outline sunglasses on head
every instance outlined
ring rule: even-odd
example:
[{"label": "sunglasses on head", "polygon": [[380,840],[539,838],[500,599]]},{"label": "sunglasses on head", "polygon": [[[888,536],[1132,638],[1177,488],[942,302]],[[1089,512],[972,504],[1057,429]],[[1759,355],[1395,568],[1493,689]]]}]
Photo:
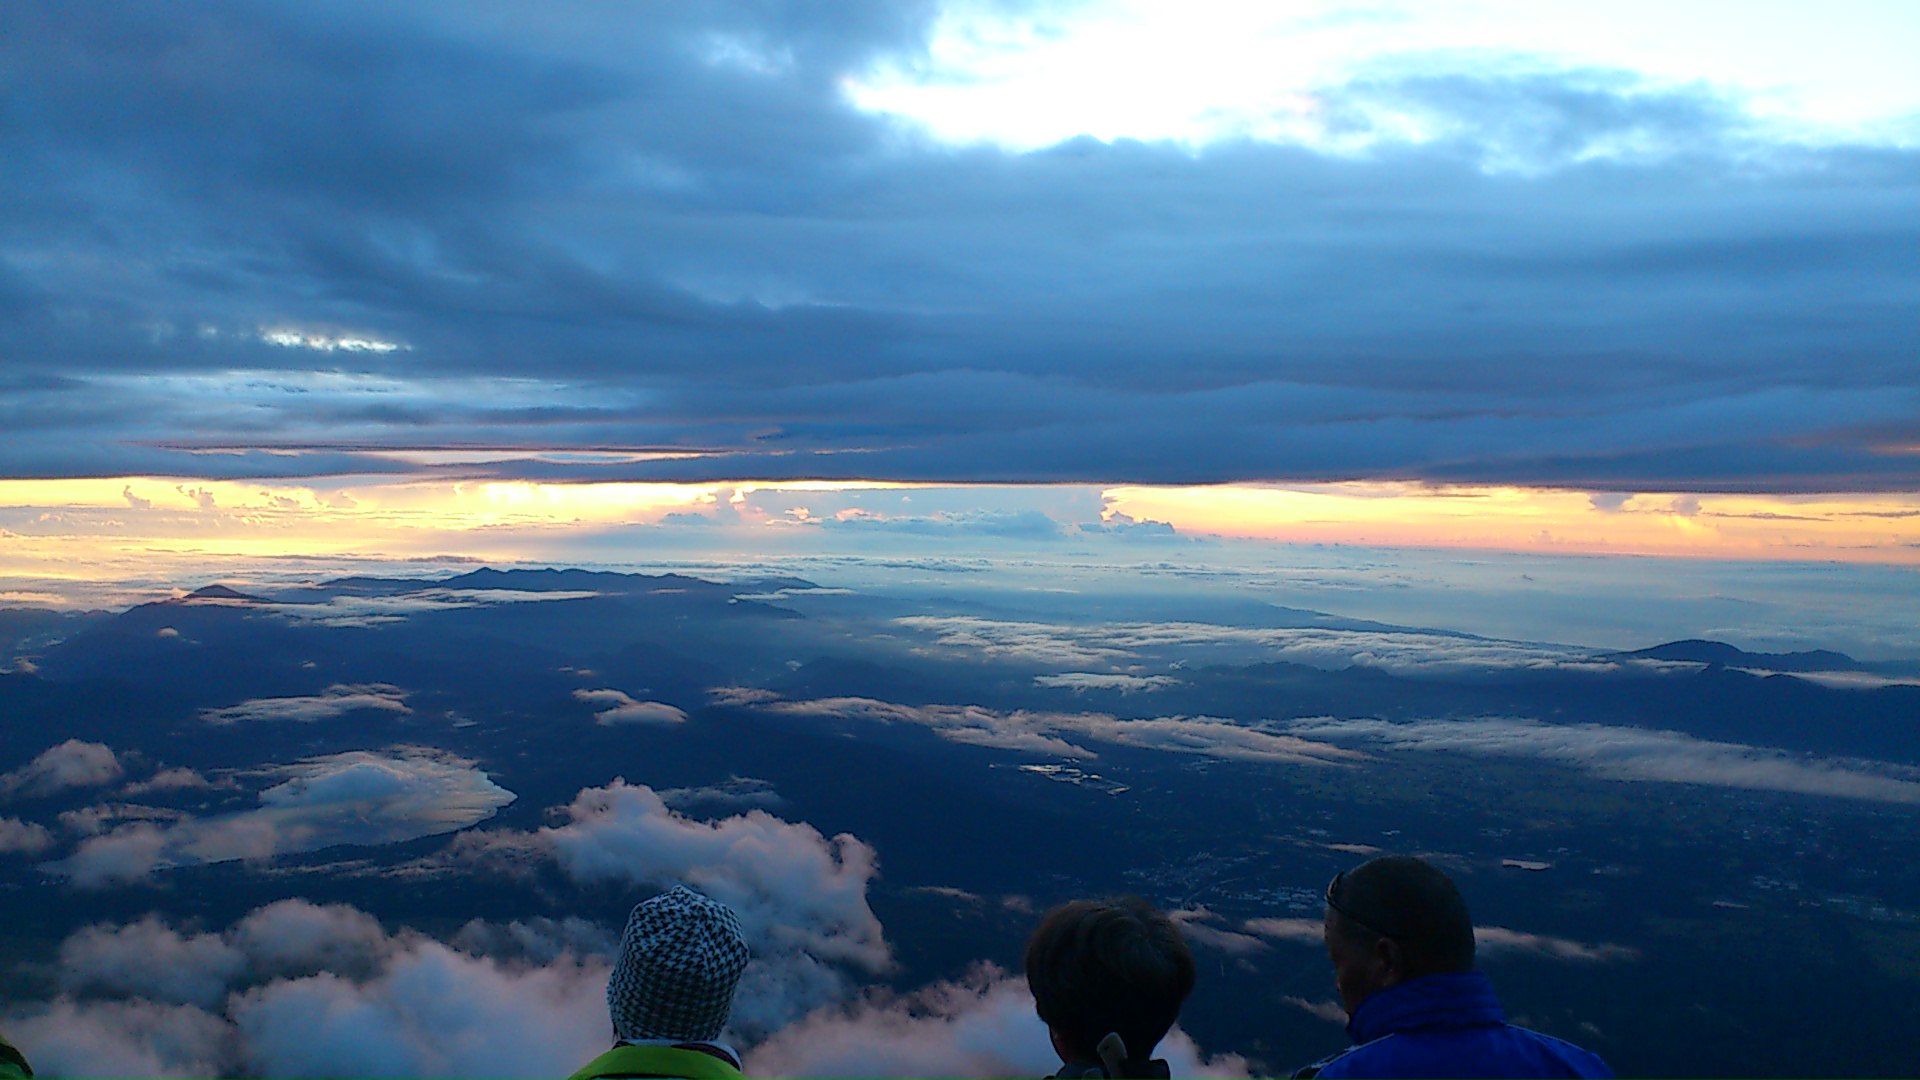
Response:
[{"label": "sunglasses on head", "polygon": [[1342,870],[1328,884],[1324,898],[1327,906],[1348,921],[1378,936],[1395,939],[1403,939],[1408,936],[1381,924],[1384,920],[1373,918],[1364,918],[1356,914],[1340,901],[1339,894],[1347,871]]}]

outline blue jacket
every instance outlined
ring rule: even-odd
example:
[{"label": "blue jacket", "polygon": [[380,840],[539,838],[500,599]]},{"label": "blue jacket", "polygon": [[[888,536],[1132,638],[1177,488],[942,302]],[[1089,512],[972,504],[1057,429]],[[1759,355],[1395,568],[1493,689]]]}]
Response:
[{"label": "blue jacket", "polygon": [[1351,1017],[1347,1029],[1356,1046],[1298,1071],[1297,1076],[1330,1078],[1371,1077],[1611,1078],[1615,1075],[1597,1055],[1557,1038],[1508,1024],[1488,978],[1478,971],[1429,975],[1397,984],[1366,998]]}]

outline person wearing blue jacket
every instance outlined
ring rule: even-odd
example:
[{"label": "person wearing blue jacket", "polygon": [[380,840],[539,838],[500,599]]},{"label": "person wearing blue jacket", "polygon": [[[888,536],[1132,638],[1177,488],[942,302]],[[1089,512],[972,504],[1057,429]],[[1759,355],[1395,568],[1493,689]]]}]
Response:
[{"label": "person wearing blue jacket", "polygon": [[1295,1071],[1295,1078],[1396,1077],[1614,1077],[1612,1070],[1597,1055],[1560,1039],[1508,1023],[1488,978],[1475,968],[1474,929],[1464,898],[1445,872],[1412,856],[1382,856],[1336,876],[1327,888],[1324,934],[1353,1047]]}]

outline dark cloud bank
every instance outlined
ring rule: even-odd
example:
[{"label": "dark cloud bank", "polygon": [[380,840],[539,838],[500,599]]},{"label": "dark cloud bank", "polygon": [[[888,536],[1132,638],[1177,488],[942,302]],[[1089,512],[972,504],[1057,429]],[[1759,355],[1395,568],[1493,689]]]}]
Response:
[{"label": "dark cloud bank", "polygon": [[[1654,89],[1618,72],[1385,64],[1320,94],[1334,130],[1364,134],[1383,112],[1420,117],[1449,135],[1418,145],[1383,140],[1358,158],[1243,140],[1198,148],[1080,139],[1029,154],[942,146],[846,104],[841,79],[922,51],[934,9],[894,4],[498,9],[318,3],[132,10],[91,4],[9,5],[0,15],[0,191],[11,211],[0,226],[0,474],[17,477],[146,473],[241,476],[396,471],[368,446],[698,447],[696,458],[604,464],[510,461],[491,472],[561,479],[842,477],[1081,482],[1392,477],[1647,489],[1906,489],[1916,484],[1917,155],[1911,149],[1783,144],[1707,88]],[[247,451],[207,456],[178,448],[188,438]],[[299,458],[258,452],[291,441],[317,448]]]}]

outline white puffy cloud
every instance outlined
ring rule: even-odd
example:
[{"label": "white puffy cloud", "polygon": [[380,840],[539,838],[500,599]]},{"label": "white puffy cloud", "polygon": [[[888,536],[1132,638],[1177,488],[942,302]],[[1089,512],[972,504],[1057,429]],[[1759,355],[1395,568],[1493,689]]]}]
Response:
[{"label": "white puffy cloud", "polygon": [[[866,895],[877,872],[877,856],[869,845],[846,833],[828,839],[810,825],[783,820],[757,808],[716,820],[700,820],[673,809],[660,792],[616,780],[605,787],[583,789],[564,812],[566,823],[529,833],[502,830],[470,835],[450,853],[450,858],[516,867],[551,858],[574,879],[625,881],[652,891],[682,882],[727,904],[739,916],[753,954],[735,999],[731,1037],[752,1041],[826,1002],[843,999],[851,990],[850,972],[881,973],[891,968],[891,950]],[[771,794],[755,783],[754,795]]]},{"label": "white puffy cloud", "polygon": [[232,1027],[224,1020],[192,1005],[170,1005],[141,1000],[80,1002],[64,998],[51,1003],[9,1011],[4,1022],[10,1040],[27,1049],[38,1076],[157,1077],[204,1077],[230,1074]]},{"label": "white puffy cloud", "polygon": [[405,715],[413,711],[404,704],[405,690],[386,684],[337,684],[329,687],[321,695],[253,699],[223,708],[203,710],[200,717],[210,724],[221,725],[257,721],[286,721],[310,723],[333,718],[358,710],[370,710]]},{"label": "white puffy cloud", "polygon": [[1103,713],[1066,713],[1019,710],[1004,712],[973,705],[908,705],[856,697],[785,701],[768,700],[765,696],[746,702],[763,711],[792,716],[827,716],[922,725],[955,742],[1062,757],[1096,758],[1100,755],[1084,744],[1089,741],[1221,758],[1295,764],[1329,764],[1362,760],[1368,756],[1343,747],[1212,718],[1173,717],[1122,719]]},{"label": "white puffy cloud", "polygon": [[[1060,1064],[1023,980],[983,964],[962,981],[937,983],[905,996],[876,995],[850,1006],[821,1010],[782,1030],[747,1054],[746,1071],[751,1075],[773,1077],[848,1077],[1043,1076],[1058,1070]],[[1173,1075],[1197,1077],[1245,1077],[1248,1063],[1234,1055],[1206,1059],[1188,1037],[1176,1027],[1155,1051],[1169,1061]]]},{"label": "white puffy cloud", "polygon": [[1920,781],[1910,769],[1864,761],[1845,761],[1798,756],[1745,744],[1702,740],[1678,732],[1586,724],[1560,725],[1521,719],[1428,720],[1398,723],[1375,719],[1316,718],[1290,722],[1286,729],[1302,736],[1341,740],[1365,740],[1396,749],[1536,758],[1589,770],[1599,776],[1616,780],[1669,782],[1844,797],[1903,804],[1920,803]]},{"label": "white puffy cloud", "polygon": [[867,888],[877,873],[877,855],[869,845],[847,833],[828,839],[810,825],[785,821],[759,809],[711,822],[686,817],[671,809],[655,790],[617,780],[605,787],[583,789],[567,808],[568,823],[540,831],[565,871],[580,880],[618,879],[654,886],[682,881],[735,909],[753,942],[803,952],[821,960],[850,963],[874,972],[886,971],[891,957],[879,922],[867,904]]},{"label": "white puffy cloud", "polygon": [[686,712],[674,706],[663,702],[636,700],[618,689],[605,688],[601,689],[578,689],[572,692],[575,699],[596,707],[596,723],[606,726],[633,723],[664,724],[679,724],[686,721]]},{"label": "white puffy cloud", "polygon": [[[73,935],[61,950],[64,986],[93,996],[18,1007],[0,1019],[47,1075],[559,1076],[601,1052],[610,1040],[604,997],[614,932],[577,919],[467,925],[447,944],[405,929],[389,935],[372,917],[351,907],[288,899],[256,910],[221,934],[180,932],[153,916],[125,926],[95,926]],[[750,1076],[1028,1076],[1049,1073],[1058,1065],[1023,981],[985,964],[957,983],[939,983],[902,996],[877,989],[849,1004],[839,976],[817,961],[768,965],[757,955],[737,1000],[734,1029],[773,1033],[747,1054]],[[1157,1050],[1181,1076],[1247,1076],[1246,1062],[1233,1055],[1208,1059],[1176,1028]],[[765,1028],[739,1013],[769,1007]],[[138,996],[129,1000],[101,1000],[99,994]]]},{"label": "white puffy cloud", "polygon": [[612,956],[618,951],[619,935],[616,930],[573,916],[560,919],[541,917],[510,921],[504,924],[477,919],[469,921],[454,936],[451,943],[469,953],[504,959],[517,959],[539,964],[549,963],[563,956]]},{"label": "white puffy cloud", "polygon": [[35,797],[48,795],[69,788],[100,786],[118,780],[125,772],[113,750],[104,744],[73,739],[69,739],[44,751],[27,764],[0,776],[0,798],[18,796]]},{"label": "white puffy cloud", "polygon": [[248,1074],[278,1076],[441,1077],[448,1076],[551,1077],[584,1063],[611,1044],[604,997],[608,968],[604,960],[564,958],[545,966],[517,967],[470,955],[432,940],[409,936],[388,955],[375,976],[361,982],[328,973],[275,981],[235,996],[228,1009],[241,1039]]},{"label": "white puffy cloud", "polygon": [[69,990],[106,992],[118,996],[136,996],[178,1004],[214,1006],[224,999],[229,984],[246,968],[246,956],[218,935],[204,933],[184,935],[151,914],[140,921],[116,927],[101,925],[89,926],[69,936],[58,950],[61,987]]},{"label": "white puffy cloud", "polygon": [[457,830],[486,819],[515,798],[467,761],[435,750],[400,748],[385,752],[357,751],[322,757],[253,774],[282,781],[261,791],[257,809],[206,818],[185,817],[166,827],[137,822],[83,842],[71,856],[47,867],[86,888],[138,878],[157,868],[244,859],[315,850],[339,844],[386,844]]},{"label": "white puffy cloud", "polygon": [[[181,933],[153,916],[127,926],[92,926],[71,936],[61,949],[62,987],[89,994],[11,1010],[3,1022],[44,1075],[161,1076],[554,1076],[569,1071],[604,1049],[609,1039],[604,999],[607,960],[562,949],[536,963],[512,963],[450,947],[409,931],[388,936],[370,916],[350,907],[289,900],[258,909],[221,935]],[[287,975],[326,965],[324,973]]]},{"label": "white puffy cloud", "polygon": [[0,854],[17,853],[32,855],[45,850],[53,844],[52,834],[44,826],[12,817],[0,817]]},{"label": "white puffy cloud", "polygon": [[86,840],[67,859],[47,865],[46,869],[67,875],[75,885],[84,888],[95,888],[118,882],[133,881],[144,877],[162,864],[169,843],[168,832],[150,823],[140,822],[121,826],[109,833]]},{"label": "white puffy cloud", "polygon": [[230,929],[228,936],[235,948],[244,953],[252,969],[266,973],[305,973],[321,971],[352,973],[370,970],[389,944],[389,937],[377,919],[347,904],[316,904],[301,898],[289,898],[256,909]]}]

